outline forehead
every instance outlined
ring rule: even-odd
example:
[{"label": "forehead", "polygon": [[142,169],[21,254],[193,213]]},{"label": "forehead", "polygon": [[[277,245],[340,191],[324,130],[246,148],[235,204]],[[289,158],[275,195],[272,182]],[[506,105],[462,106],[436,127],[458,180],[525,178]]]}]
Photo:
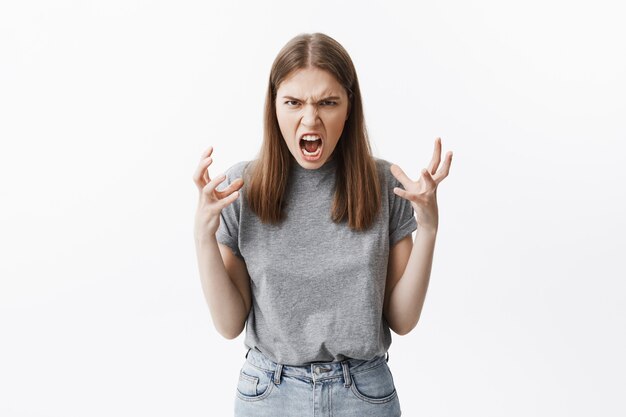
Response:
[{"label": "forehead", "polygon": [[288,95],[301,98],[311,97],[316,98],[333,95],[344,96],[344,89],[335,77],[328,71],[317,68],[305,68],[296,70],[281,82],[278,87],[278,93],[282,95]]}]

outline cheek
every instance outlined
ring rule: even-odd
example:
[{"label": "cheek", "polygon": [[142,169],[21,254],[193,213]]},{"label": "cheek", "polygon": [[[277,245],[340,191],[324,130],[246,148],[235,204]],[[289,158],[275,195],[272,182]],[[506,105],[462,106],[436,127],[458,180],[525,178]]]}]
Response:
[{"label": "cheek", "polygon": [[283,112],[277,112],[277,119],[280,126],[289,126],[293,125],[295,118],[293,113]]},{"label": "cheek", "polygon": [[328,127],[334,132],[339,133],[343,130],[346,120],[345,121],[345,116],[340,114],[335,116],[331,119],[328,120]]},{"label": "cheek", "polygon": [[283,136],[287,136],[291,134],[290,132],[293,130],[293,122],[289,116],[284,114],[278,113],[277,114],[277,120],[279,128],[280,129]]}]

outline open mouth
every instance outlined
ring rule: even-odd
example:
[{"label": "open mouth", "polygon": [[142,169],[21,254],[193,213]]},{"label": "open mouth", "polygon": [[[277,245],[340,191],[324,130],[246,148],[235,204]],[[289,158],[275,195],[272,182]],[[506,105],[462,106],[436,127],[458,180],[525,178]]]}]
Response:
[{"label": "open mouth", "polygon": [[304,135],[300,140],[300,148],[306,160],[314,160],[318,158],[321,154],[323,146],[323,142],[321,136],[311,135]]}]

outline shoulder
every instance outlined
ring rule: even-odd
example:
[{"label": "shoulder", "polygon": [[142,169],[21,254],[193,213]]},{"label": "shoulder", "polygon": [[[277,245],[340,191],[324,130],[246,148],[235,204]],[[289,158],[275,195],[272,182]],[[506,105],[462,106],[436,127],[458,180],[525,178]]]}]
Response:
[{"label": "shoulder", "polygon": [[390,208],[397,208],[402,206],[402,204],[408,201],[399,196],[393,191],[395,187],[404,188],[400,182],[392,173],[390,167],[395,163],[381,158],[374,158],[376,162],[379,173],[379,176],[381,184],[381,191],[382,195],[387,197],[386,199],[387,203]]},{"label": "shoulder", "polygon": [[386,167],[388,170],[392,163],[384,159],[376,157],[373,157],[373,158],[376,163],[379,170]]},{"label": "shoulder", "polygon": [[235,163],[228,168],[224,172],[229,180],[233,180],[238,178],[242,178],[248,165],[253,161],[251,160],[244,160]]},{"label": "shoulder", "polygon": [[390,168],[393,163],[387,160],[380,158],[374,157],[377,167],[380,179],[383,181],[383,185],[387,185],[387,189],[389,186],[392,188],[397,185],[399,181],[395,178],[391,172]]}]

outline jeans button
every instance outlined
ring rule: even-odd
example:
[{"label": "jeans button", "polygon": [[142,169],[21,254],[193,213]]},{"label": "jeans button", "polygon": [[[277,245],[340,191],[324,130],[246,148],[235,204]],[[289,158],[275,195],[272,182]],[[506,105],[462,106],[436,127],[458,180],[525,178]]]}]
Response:
[{"label": "jeans button", "polygon": [[319,375],[320,373],[321,372],[319,367],[316,367],[315,369],[315,373]]}]

